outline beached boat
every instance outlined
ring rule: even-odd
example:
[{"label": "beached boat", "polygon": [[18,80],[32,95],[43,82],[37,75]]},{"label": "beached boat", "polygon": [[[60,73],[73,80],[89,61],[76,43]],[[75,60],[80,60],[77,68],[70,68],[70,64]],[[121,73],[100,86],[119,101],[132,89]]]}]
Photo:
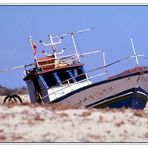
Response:
[{"label": "beached boat", "polygon": [[[79,54],[77,48],[75,40],[75,35],[92,29],[81,30],[83,31],[73,32],[57,36],[48,35],[51,43],[47,44],[43,41],[39,41],[45,46],[50,46],[53,52],[49,55],[44,51],[45,56],[41,58],[36,58],[36,47],[30,36],[30,41],[33,49],[34,55],[34,59],[35,63],[31,65],[27,65],[25,68],[24,80],[27,84],[30,97],[31,103],[51,104],[55,103],[61,105],[76,107],[86,107],[91,108],[93,107],[98,108],[102,107],[121,108],[121,107],[137,109],[143,109],[146,105],[148,98],[148,67],[144,66],[139,66],[135,68],[125,71],[115,76],[109,77],[106,68],[123,60],[127,60],[131,58],[135,58],[138,64],[138,56],[145,58],[147,58],[146,56],[142,55],[137,55],[133,46],[134,55],[120,59],[107,65],[105,59],[105,52],[100,50]],[[90,54],[96,54],[98,53],[102,54],[104,66],[96,68],[88,72],[85,71],[84,66],[80,60],[82,56],[86,56]],[[61,43],[64,37],[65,36],[71,36],[75,50],[75,54],[64,56],[58,55],[64,52],[63,48],[61,53],[57,53],[56,49],[56,45]],[[98,74],[93,76],[89,76],[89,73],[98,69],[103,69],[105,73]],[[106,75],[106,79],[98,82],[91,82],[94,78],[102,76],[102,75]],[[59,38],[59,42],[53,42],[54,38]],[[132,40],[131,38],[132,46],[133,44]]]}]

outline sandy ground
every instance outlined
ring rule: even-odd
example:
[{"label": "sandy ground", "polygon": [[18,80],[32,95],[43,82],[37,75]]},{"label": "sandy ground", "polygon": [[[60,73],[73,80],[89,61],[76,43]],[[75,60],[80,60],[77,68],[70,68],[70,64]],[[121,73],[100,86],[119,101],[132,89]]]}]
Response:
[{"label": "sandy ground", "polygon": [[43,106],[26,104],[22,105],[6,105],[0,104],[0,142],[148,142],[148,107],[143,110],[119,109],[88,109],[80,108],[82,109],[60,107],[55,105],[50,106],[46,105]]}]

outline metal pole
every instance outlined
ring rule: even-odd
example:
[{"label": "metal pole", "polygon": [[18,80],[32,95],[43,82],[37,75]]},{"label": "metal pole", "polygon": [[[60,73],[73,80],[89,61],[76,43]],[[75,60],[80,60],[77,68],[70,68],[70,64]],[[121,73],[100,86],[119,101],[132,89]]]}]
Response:
[{"label": "metal pole", "polygon": [[76,54],[79,61],[80,63],[80,60],[77,48],[75,40],[74,33],[71,33],[71,35],[74,47],[75,51]]},{"label": "metal pole", "polygon": [[138,57],[136,53],[136,52],[132,38],[131,37],[131,42],[134,55],[135,56],[137,65],[139,65]]},{"label": "metal pole", "polygon": [[53,58],[57,58],[56,49],[52,36],[53,35],[48,35],[50,40],[50,44],[53,51],[55,57]]},{"label": "metal pole", "polygon": [[61,36],[63,37],[66,36],[71,35],[73,32],[73,34],[77,34],[89,31],[91,31],[93,28],[92,27],[90,28],[77,31],[69,32],[71,33],[66,33],[55,36],[51,37],[53,38],[57,38]]},{"label": "metal pole", "polygon": [[[33,37],[29,36],[29,40],[32,48],[34,50],[34,48],[32,44],[33,44],[32,38]],[[34,58],[36,61],[37,58],[35,54],[34,53]],[[33,52],[34,52],[35,51],[33,51]]]},{"label": "metal pole", "polygon": [[102,50],[103,58],[104,68],[104,72],[105,70],[107,81],[109,77],[108,74],[106,64],[105,56],[105,52],[103,51]]}]

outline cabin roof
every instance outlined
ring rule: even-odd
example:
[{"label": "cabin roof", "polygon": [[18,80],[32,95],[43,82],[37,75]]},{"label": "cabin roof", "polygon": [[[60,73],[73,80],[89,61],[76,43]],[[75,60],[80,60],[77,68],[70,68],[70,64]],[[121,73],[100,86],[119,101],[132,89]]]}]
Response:
[{"label": "cabin roof", "polygon": [[79,64],[72,65],[62,66],[55,68],[42,71],[37,72],[39,75],[50,72],[57,71],[62,70],[60,69],[64,70],[62,69],[68,69],[80,67],[84,66],[84,64],[78,63]]}]

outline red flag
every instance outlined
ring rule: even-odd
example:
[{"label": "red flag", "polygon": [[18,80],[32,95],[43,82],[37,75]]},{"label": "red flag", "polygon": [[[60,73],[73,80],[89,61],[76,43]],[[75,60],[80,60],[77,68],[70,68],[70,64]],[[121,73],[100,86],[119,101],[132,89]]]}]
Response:
[{"label": "red flag", "polygon": [[31,45],[33,50],[34,55],[38,54],[37,53],[37,47],[35,43],[33,42],[35,41],[31,41]]},{"label": "red flag", "polygon": [[36,55],[37,53],[37,47],[33,40],[32,39],[30,35],[29,37],[30,43],[33,50],[33,54]]}]

